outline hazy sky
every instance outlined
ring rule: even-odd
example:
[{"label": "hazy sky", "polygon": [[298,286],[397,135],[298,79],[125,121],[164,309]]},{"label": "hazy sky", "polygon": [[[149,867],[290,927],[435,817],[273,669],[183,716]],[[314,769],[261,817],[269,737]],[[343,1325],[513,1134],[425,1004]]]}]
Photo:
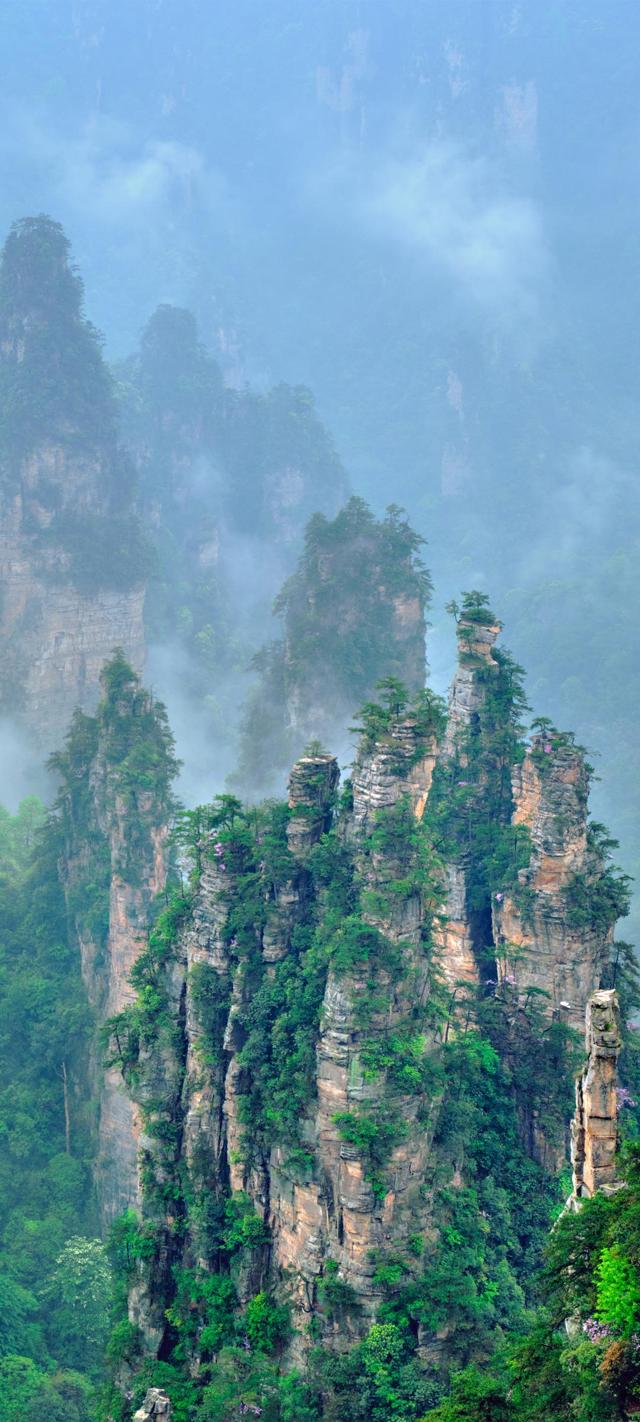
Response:
[{"label": "hazy sky", "polygon": [[86,280],[88,313],[105,334],[110,355],[127,353],[159,300],[190,304],[231,380],[308,382],[336,438],[354,487],[381,505],[401,501],[427,537],[437,590],[432,661],[444,677],[451,643],[440,634],[441,605],[462,586],[486,587],[507,622],[507,640],[529,669],[535,707],[570,723],[600,752],[609,813],[628,843],[640,844],[627,784],[640,767],[635,721],[639,651],[628,599],[638,598],[638,412],[640,81],[640,7],[636,0],[233,0],[15,0],[5,5],[0,105],[0,225],[41,209],[63,222]]}]

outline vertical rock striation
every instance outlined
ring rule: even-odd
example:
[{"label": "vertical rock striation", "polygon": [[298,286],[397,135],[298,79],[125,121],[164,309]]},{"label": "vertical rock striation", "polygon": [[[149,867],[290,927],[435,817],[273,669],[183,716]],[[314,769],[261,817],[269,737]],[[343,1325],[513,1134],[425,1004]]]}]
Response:
[{"label": "vertical rock striation", "polygon": [[3,398],[0,444],[0,571],[3,711],[19,719],[47,750],[60,743],[76,706],[92,710],[98,698],[100,670],[116,646],[122,647],[134,667],[140,668],[144,658],[143,608],[145,555],[132,502],[132,468],[117,441],[115,399],[96,333],[82,312],[83,286],[69,259],[69,245],[59,225],[43,217],[16,223],[5,245],[0,270],[0,376]]},{"label": "vertical rock striation", "polygon": [[530,865],[520,871],[515,890],[493,898],[493,919],[500,975],[508,975],[521,993],[534,989],[547,993],[551,1008],[581,1032],[587,1000],[602,972],[612,941],[613,923],[589,921],[576,904],[576,888],[583,898],[599,881],[603,868],[602,856],[587,834],[588,773],[583,752],[564,734],[545,732],[535,735],[523,761],[513,769],[513,826],[523,826],[529,831],[531,846]]},{"label": "vertical rock striation", "polygon": [[617,1183],[615,1157],[618,1143],[617,1064],[621,1048],[620,1011],[617,993],[613,990],[600,990],[590,995],[586,1010],[585,1046],[587,1059],[585,1067],[576,1083],[576,1111],[572,1126],[573,1199],[577,1201],[592,1197],[599,1190],[606,1192],[615,1188]]},{"label": "vertical rock striation", "polygon": [[[170,785],[175,769],[171,739],[162,708],[155,704],[121,654],[104,667],[101,680],[104,695],[95,718],[76,713],[64,752],[52,759],[63,781],[57,805],[65,831],[66,851],[62,871],[70,921],[77,939],[83,977],[98,1026],[125,1011],[135,1015],[136,989],[131,975],[147,947],[154,903],[166,885],[171,804]],[[142,1132],[140,1111],[115,1066],[101,1071],[95,1063],[99,1110],[96,1179],[101,1215],[105,1225],[127,1208],[141,1203],[140,1158]]]},{"label": "vertical rock striation", "polygon": [[457,623],[458,660],[449,695],[447,729],[443,750],[446,757],[451,757],[456,751],[460,751],[463,738],[484,701],[485,691],[483,673],[497,674],[497,665],[493,657],[493,649],[502,625],[480,607],[462,612]]}]

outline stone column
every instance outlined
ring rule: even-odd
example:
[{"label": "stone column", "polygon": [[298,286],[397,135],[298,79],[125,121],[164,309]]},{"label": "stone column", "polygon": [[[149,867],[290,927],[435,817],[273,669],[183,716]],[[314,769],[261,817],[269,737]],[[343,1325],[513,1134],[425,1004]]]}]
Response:
[{"label": "stone column", "polygon": [[596,991],[588,1000],[586,1012],[586,1066],[576,1084],[576,1111],[572,1126],[573,1196],[575,1200],[591,1198],[598,1189],[607,1192],[617,1187],[615,1156],[618,1142],[617,1113],[617,1063],[621,1048],[620,1013],[617,993],[613,989]]}]

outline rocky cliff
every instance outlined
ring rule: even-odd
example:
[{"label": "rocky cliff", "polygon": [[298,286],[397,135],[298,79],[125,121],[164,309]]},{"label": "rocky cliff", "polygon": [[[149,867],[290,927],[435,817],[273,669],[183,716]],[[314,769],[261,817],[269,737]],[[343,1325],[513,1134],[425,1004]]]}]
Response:
[{"label": "rocky cliff", "polygon": [[[172,805],[169,787],[175,770],[171,738],[162,713],[120,653],[107,664],[101,675],[102,698],[95,718],[75,713],[64,751],[53,759],[63,782],[56,807],[64,829],[65,851],[61,869],[72,934],[77,942],[83,979],[98,1029],[111,1017],[133,1008],[136,1000],[136,973],[146,950],[153,919],[153,907],[164,890],[167,878],[169,825]],[[144,1143],[139,1109],[123,1087],[120,1071],[103,1063],[104,1054],[97,1040],[93,1066],[93,1081],[98,1111],[95,1175],[103,1227],[128,1208],[141,1206],[141,1155]]]},{"label": "rocky cliff", "polygon": [[616,990],[600,990],[591,995],[587,1004],[585,1035],[586,1064],[576,1083],[576,1110],[572,1125],[573,1200],[576,1202],[593,1197],[597,1190],[610,1191],[617,1185],[616,1153],[618,1145],[618,1081],[617,1068],[621,1047],[620,1007]]},{"label": "rocky cliff", "polygon": [[[134,968],[135,1001],[121,980],[135,954],[142,902],[128,890],[114,914],[114,996],[109,1000],[111,1057],[126,1082],[140,1166],[139,1223],[129,1276],[129,1317],[146,1356],[170,1357],[181,1329],[190,1328],[192,1367],[209,1366],[212,1346],[207,1317],[212,1279],[226,1281],[232,1330],[247,1328],[265,1298],[275,1319],[290,1318],[273,1336],[290,1359],[305,1360],[314,1337],[339,1350],[362,1337],[400,1289],[426,1368],[455,1355],[463,1337],[437,1302],[448,1269],[448,1238],[456,1236],[459,1200],[485,1230],[477,1196],[519,1159],[534,1196],[565,1153],[571,1021],[583,1014],[606,960],[616,911],[602,849],[586,826],[587,769],[574,743],[552,731],[524,746],[518,669],[495,647],[496,619],[476,605],[461,627],[461,664],[448,715],[429,691],[410,698],[391,682],[381,702],[365,706],[352,778],[339,791],[337,762],[327,753],[310,750],[293,767],[288,804],[248,810],[230,795],[186,817],[181,830],[191,887],[178,889]],[[499,1074],[504,1140],[485,1149],[477,1070]],[[571,921],[567,885],[590,920],[582,934]],[[515,915],[526,925],[526,955],[510,936]],[[147,857],[146,893],[162,881]],[[111,844],[119,840],[117,801],[112,801]],[[574,885],[584,871],[589,891],[580,899]],[[472,1135],[461,1124],[476,1112]]]},{"label": "rocky cliff", "polygon": [[589,913],[588,902],[601,893],[603,861],[595,835],[589,833],[586,817],[588,774],[583,751],[574,745],[573,738],[549,728],[534,736],[523,761],[513,769],[513,824],[524,826],[530,835],[531,853],[529,864],[519,872],[516,890],[493,899],[494,936],[499,947],[500,973],[514,980],[520,991],[540,990],[548,993],[553,1006],[577,1031],[582,1029],[587,998],[604,967],[612,939],[613,924],[599,918],[595,901]]},{"label": "rocky cliff", "polygon": [[0,584],[2,592],[2,682],[5,713],[14,716],[35,735],[40,751],[53,748],[64,736],[75,708],[94,709],[98,697],[100,671],[116,645],[123,648],[132,664],[140,669],[144,663],[143,586],[82,588],[74,576],[72,552],[57,535],[50,509],[41,500],[55,498],[60,510],[77,507],[78,486],[86,481],[92,485],[92,517],[100,518],[101,488],[104,472],[99,458],[79,461],[58,445],[43,444],[21,463],[17,489],[6,492],[0,508]]},{"label": "rocky cliff", "polygon": [[99,672],[115,646],[121,646],[134,666],[141,667],[144,656],[143,615],[145,560],[132,503],[132,469],[117,442],[114,398],[97,336],[82,312],[82,285],[70,262],[68,244],[59,226],[46,218],[27,219],[13,228],[4,249],[0,274],[0,399],[2,414],[0,449],[0,565],[2,665],[0,671],[4,710],[33,732],[40,750],[60,744],[75,707],[93,708],[99,696]]}]

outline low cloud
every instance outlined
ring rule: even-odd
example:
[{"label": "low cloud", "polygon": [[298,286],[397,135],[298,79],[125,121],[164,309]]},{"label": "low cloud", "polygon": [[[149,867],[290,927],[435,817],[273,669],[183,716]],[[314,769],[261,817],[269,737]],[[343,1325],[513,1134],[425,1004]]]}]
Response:
[{"label": "low cloud", "polygon": [[47,770],[42,757],[42,751],[30,737],[26,731],[9,718],[0,718],[0,803],[12,813],[16,812],[21,801],[29,795],[36,795],[47,803],[51,800],[55,791],[55,779]]},{"label": "low cloud", "polygon": [[563,470],[559,470],[555,490],[545,496],[545,522],[547,531],[522,559],[521,578],[526,583],[548,578],[551,570],[559,577],[571,577],[574,571],[582,573],[585,559],[613,552],[621,544],[630,541],[637,526],[639,503],[637,479],[634,473],[623,468],[608,455],[589,446],[584,446],[574,451]]},{"label": "low cloud", "polygon": [[537,343],[542,336],[542,311],[550,267],[550,257],[540,210],[530,195],[513,190],[490,156],[478,154],[442,136],[418,142],[413,135],[401,144],[390,142],[386,155],[373,162],[353,149],[308,182],[307,198],[325,213],[333,211],[335,220],[342,222],[346,213],[366,235],[407,250],[433,277],[449,280],[452,299],[463,299],[501,331]]},{"label": "low cloud", "polygon": [[537,320],[540,310],[540,290],[547,267],[547,255],[541,218],[532,199],[509,192],[501,185],[486,159],[470,156],[450,142],[435,141],[427,145],[422,153],[406,160],[389,162],[373,175],[370,186],[360,201],[360,214],[390,239],[411,249],[448,274],[456,286],[486,312],[508,325]]},{"label": "low cloud", "polygon": [[15,160],[19,149],[24,164],[42,169],[46,174],[46,184],[64,208],[75,210],[100,223],[130,226],[161,212],[169,216],[174,210],[197,204],[211,209],[227,200],[226,184],[221,175],[208,166],[203,155],[194,147],[175,141],[142,138],[127,125],[103,115],[95,116],[71,136],[51,126],[43,116],[15,109],[6,117],[0,151],[5,159]]},{"label": "low cloud", "polygon": [[237,217],[226,179],[196,146],[141,134],[133,126],[99,114],[70,132],[50,122],[44,110],[32,113],[14,105],[0,111],[0,173],[3,178],[0,212],[3,228],[29,213],[44,211],[62,223],[72,241],[74,254],[84,276],[92,317],[108,329],[109,338],[123,354],[131,344],[147,311],[161,301],[191,305],[197,290],[203,252],[226,250]]}]

